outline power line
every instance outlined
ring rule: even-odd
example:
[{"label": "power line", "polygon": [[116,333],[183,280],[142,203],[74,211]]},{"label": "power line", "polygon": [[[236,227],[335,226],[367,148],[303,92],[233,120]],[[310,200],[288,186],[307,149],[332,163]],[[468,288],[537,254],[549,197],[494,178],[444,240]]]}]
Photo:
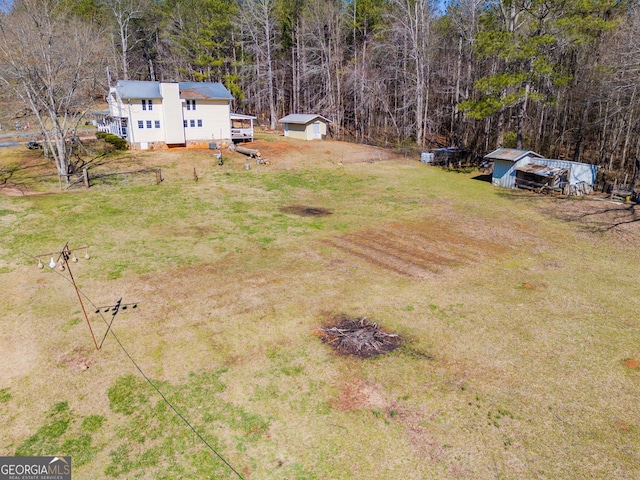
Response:
[{"label": "power line", "polygon": [[233,466],[206,441],[206,440],[191,424],[172,404],[152,381],[146,375],[125,348],[116,335],[113,329],[109,329],[111,334],[124,352],[136,368],[144,378],[161,397],[165,402],[174,412],[177,416],[181,418],[184,422],[213,453],[236,474],[239,478],[244,480],[241,474],[233,468]]},{"label": "power line", "polygon": [[[106,320],[101,311],[102,307],[97,307],[93,301],[76,286],[75,282],[69,279],[61,273],[56,271],[52,268],[54,272],[73,285],[79,297],[82,296],[90,303],[108,327],[106,335],[110,333],[134,366],[151,387],[155,390],[169,407],[196,435],[222,462],[242,480],[245,478],[217,451],[216,451],[185,417],[177,409],[167,398],[162,392],[144,372],[119,339],[112,328],[113,318],[111,323]],[[121,307],[121,299],[111,308],[115,308],[113,317]],[[33,258],[38,258],[22,252],[24,254]],[[100,347],[104,341],[103,337]]]}]

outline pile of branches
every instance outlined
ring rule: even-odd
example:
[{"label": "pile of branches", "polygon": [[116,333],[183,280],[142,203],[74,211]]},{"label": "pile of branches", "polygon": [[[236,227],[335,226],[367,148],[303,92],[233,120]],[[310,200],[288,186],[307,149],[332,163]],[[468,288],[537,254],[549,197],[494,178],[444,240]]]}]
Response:
[{"label": "pile of branches", "polygon": [[335,323],[331,326],[317,328],[314,332],[319,335],[324,343],[328,344],[339,353],[347,355],[350,354],[362,357],[368,357],[389,352],[394,350],[400,346],[401,342],[400,337],[381,327],[376,323],[371,322],[365,317],[358,319],[352,319],[344,315],[336,318]]}]

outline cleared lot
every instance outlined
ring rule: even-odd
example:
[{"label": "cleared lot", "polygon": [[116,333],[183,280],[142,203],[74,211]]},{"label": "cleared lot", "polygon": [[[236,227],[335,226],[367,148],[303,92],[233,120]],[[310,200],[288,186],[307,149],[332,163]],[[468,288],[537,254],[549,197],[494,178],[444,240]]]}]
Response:
[{"label": "cleared lot", "polygon": [[[71,246],[90,245],[91,259],[73,264],[73,273],[88,299],[97,306],[136,301],[139,308],[118,313],[113,328],[127,351],[165,396],[244,478],[264,479],[533,478],[637,478],[640,474],[638,397],[640,393],[638,295],[638,236],[587,224],[572,212],[598,202],[558,200],[498,190],[468,174],[445,172],[381,150],[332,142],[289,142],[270,136],[255,144],[272,163],[244,169],[246,158],[230,153],[219,168],[208,151],[149,151],[119,160],[119,168],[162,167],[165,180],[160,186],[142,176],[63,194],[0,197],[0,286],[4,295],[0,348],[0,412],[5,420],[0,435],[0,454],[71,454],[77,478],[239,478],[180,420],[140,374],[111,336],[97,353],[70,284],[48,268],[39,271],[31,255],[50,252],[69,242]],[[402,346],[387,355],[364,359],[337,355],[312,332],[338,314],[365,317],[402,336]],[[94,314],[89,317],[98,337],[107,330],[101,318]],[[34,156],[25,172],[39,172],[40,164]]]}]

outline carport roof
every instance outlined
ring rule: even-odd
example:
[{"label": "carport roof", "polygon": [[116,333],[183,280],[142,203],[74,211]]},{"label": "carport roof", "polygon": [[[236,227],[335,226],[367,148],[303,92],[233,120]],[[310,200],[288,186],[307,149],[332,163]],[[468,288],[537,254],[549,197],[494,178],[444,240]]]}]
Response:
[{"label": "carport roof", "polygon": [[549,177],[554,177],[559,175],[567,171],[567,168],[553,167],[547,165],[529,164],[516,167],[516,171],[519,171],[536,175],[536,176]]}]

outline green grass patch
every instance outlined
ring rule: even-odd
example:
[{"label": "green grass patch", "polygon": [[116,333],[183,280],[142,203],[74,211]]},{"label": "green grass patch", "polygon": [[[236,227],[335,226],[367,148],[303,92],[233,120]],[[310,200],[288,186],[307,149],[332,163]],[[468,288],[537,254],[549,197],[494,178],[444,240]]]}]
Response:
[{"label": "green grass patch", "polygon": [[58,451],[61,445],[61,438],[67,431],[72,420],[72,416],[68,406],[68,402],[64,401],[54,405],[50,411],[48,417],[48,422],[37,430],[37,432],[26,439],[15,451],[15,456],[26,456],[51,455]]},{"label": "green grass patch", "polygon": [[82,422],[81,427],[81,431],[90,433],[94,433],[100,430],[106,420],[106,418],[102,416],[98,415],[92,415],[85,418]]},{"label": "green grass patch", "polygon": [[0,403],[6,403],[10,401],[12,397],[11,393],[10,392],[10,388],[2,388],[4,389],[0,389]]},{"label": "green grass patch", "polygon": [[[159,396],[155,390],[142,378],[131,376],[119,377],[107,391],[112,411],[125,416],[129,419],[119,431],[120,444],[109,452],[110,462],[104,473],[114,478],[129,474],[142,475],[151,475],[155,478],[170,478],[169,474],[159,469],[158,462],[160,458],[169,463],[171,474],[189,476],[207,470],[216,478],[226,478],[230,470],[214,456],[205,451],[198,455],[204,465],[197,465],[195,472],[191,468],[196,464],[186,464],[180,459],[189,452],[201,451],[203,444],[195,434]],[[175,386],[165,382],[155,382],[172,405],[194,425],[216,449],[223,453],[232,447],[225,444],[219,435],[224,432],[229,433],[235,438],[236,449],[244,449],[246,444],[263,439],[270,422],[259,414],[253,413],[224,400],[219,396],[227,387],[219,378],[226,370],[222,369],[200,374],[190,374],[185,384]],[[131,444],[139,445],[132,452]]]}]

